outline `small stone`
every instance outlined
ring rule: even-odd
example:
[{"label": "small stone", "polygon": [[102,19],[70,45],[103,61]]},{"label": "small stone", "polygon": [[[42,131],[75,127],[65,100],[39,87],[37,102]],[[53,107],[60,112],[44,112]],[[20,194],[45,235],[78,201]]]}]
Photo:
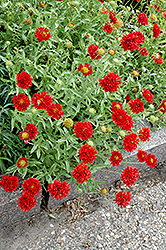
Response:
[{"label": "small stone", "polygon": [[52,224],[50,224],[50,227],[54,227],[54,225]]}]

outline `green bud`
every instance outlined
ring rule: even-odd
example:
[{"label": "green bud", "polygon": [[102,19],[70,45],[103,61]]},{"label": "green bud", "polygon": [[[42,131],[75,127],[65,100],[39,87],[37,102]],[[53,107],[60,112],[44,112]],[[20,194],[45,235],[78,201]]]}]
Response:
[{"label": "green bud", "polygon": [[106,132],[107,130],[105,126],[103,124],[101,127],[100,125],[100,129],[102,132]]},{"label": "green bud", "polygon": [[6,41],[6,44],[9,45],[10,45],[10,41]]},{"label": "green bud", "polygon": [[11,61],[7,61],[6,64],[7,66],[11,66],[12,64],[12,62]]},{"label": "green bud", "polygon": [[64,126],[69,129],[70,128],[73,126],[73,120],[70,118],[66,118],[63,123]]},{"label": "green bud", "polygon": [[91,108],[92,109],[89,109],[90,114],[91,113],[95,113],[96,112],[95,109]]},{"label": "green bud", "polygon": [[110,5],[113,6],[115,6],[116,3],[114,1],[110,1]]},{"label": "green bud", "polygon": [[68,48],[72,47],[72,42],[71,41],[67,41],[66,46]]},{"label": "green bud", "polygon": [[60,86],[62,83],[62,81],[58,79],[57,82]]},{"label": "green bud", "polygon": [[150,91],[151,90],[153,89],[153,85],[149,85],[148,87]]},{"label": "green bud", "polygon": [[94,144],[93,141],[88,141],[87,144],[91,146],[95,145]]},{"label": "green bud", "polygon": [[38,111],[34,108],[31,109],[32,114],[34,114]]},{"label": "green bud", "polygon": [[116,63],[118,63],[120,61],[116,58],[115,58],[112,60]]},{"label": "green bud", "polygon": [[101,191],[101,193],[105,195],[105,194],[109,193],[108,192],[107,188],[102,188]]},{"label": "green bud", "polygon": [[78,192],[81,193],[83,192],[82,189],[78,189]]},{"label": "green bud", "polygon": [[154,105],[152,104],[150,104],[149,107],[150,109],[154,109]]},{"label": "green bud", "polygon": [[126,135],[125,131],[122,130],[119,132],[120,136],[124,137]]},{"label": "green bud", "polygon": [[153,115],[151,115],[150,118],[150,122],[154,123],[156,121],[156,117]]}]

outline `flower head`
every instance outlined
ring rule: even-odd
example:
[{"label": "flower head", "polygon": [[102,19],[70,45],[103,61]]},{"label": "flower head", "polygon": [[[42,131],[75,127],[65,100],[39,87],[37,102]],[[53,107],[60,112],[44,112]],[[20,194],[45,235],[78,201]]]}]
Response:
[{"label": "flower head", "polygon": [[84,144],[80,149],[78,153],[79,155],[79,159],[83,161],[83,163],[88,164],[88,163],[90,164],[94,162],[94,161],[97,157],[96,156],[97,152],[94,147],[91,146],[87,144]]},{"label": "flower head", "polygon": [[91,76],[89,75],[92,74],[92,66],[91,66],[88,64],[86,62],[84,67],[81,63],[78,67],[78,71],[80,71],[84,74],[83,75],[87,76]]},{"label": "flower head", "polygon": [[125,98],[126,99],[126,103],[128,103],[131,99],[131,97],[128,93]]},{"label": "flower head", "polygon": [[147,141],[151,140],[150,139],[150,129],[148,128],[142,128],[138,133],[139,139],[144,142]]},{"label": "flower head", "polygon": [[111,110],[113,112],[115,112],[119,110],[122,110],[123,108],[122,104],[120,102],[114,101],[113,103],[112,101]]},{"label": "flower head", "polygon": [[116,194],[115,201],[118,205],[119,206],[122,208],[124,207],[124,208],[128,205],[129,205],[131,199],[131,195],[129,191],[127,192],[120,192]]},{"label": "flower head", "polygon": [[102,7],[101,12],[102,13],[107,15],[108,14],[108,10],[104,7]]},{"label": "flower head", "polygon": [[70,118],[66,118],[63,123],[64,126],[69,129],[72,127],[73,127],[73,120]]},{"label": "flower head", "polygon": [[27,123],[29,124],[25,127],[25,131],[28,131],[29,133],[29,140],[37,139],[36,138],[36,136],[38,132],[37,128],[34,124],[30,123]]},{"label": "flower head", "polygon": [[133,121],[131,116],[127,114],[127,112],[123,109],[118,109],[120,110],[115,110],[117,111],[113,112],[112,116],[112,120],[114,121],[116,125],[127,131],[131,131],[131,130],[133,127]]},{"label": "flower head", "polygon": [[142,100],[137,97],[135,100],[130,100],[129,103],[130,108],[132,111],[132,112],[137,114],[144,111],[144,106],[143,102],[140,101]]},{"label": "flower head", "polygon": [[53,100],[51,96],[44,91],[42,91],[38,93],[35,93],[31,100],[34,107],[40,110],[41,109],[46,109],[47,111],[47,109],[53,102]]},{"label": "flower head", "polygon": [[56,103],[51,103],[46,109],[49,116],[50,116],[54,119],[58,120],[63,116],[64,112],[62,112],[62,106],[58,103],[54,104]]},{"label": "flower head", "polygon": [[163,58],[162,57],[154,58],[154,56],[151,57],[154,59],[155,63],[157,63],[159,65],[163,64]]},{"label": "flower head", "polygon": [[20,158],[19,158],[17,162],[17,168],[20,168],[18,169],[23,168],[24,168],[28,166],[28,162],[26,158],[24,157]]},{"label": "flower head", "polygon": [[118,167],[123,159],[122,155],[119,151],[115,151],[115,150],[111,152],[111,156],[109,160],[110,160],[110,161],[113,166],[117,166]]},{"label": "flower head", "polygon": [[147,101],[151,103],[154,101],[153,94],[147,89],[143,89],[142,96],[143,94],[143,96],[146,100]]},{"label": "flower head", "polygon": [[18,205],[22,210],[27,212],[28,211],[34,207],[35,207],[36,203],[36,198],[35,200],[34,196],[30,195],[27,193],[23,193],[22,195],[18,200]]},{"label": "flower head", "polygon": [[103,30],[107,33],[111,33],[113,30],[113,28],[109,22],[105,23],[105,24],[103,28]]},{"label": "flower head", "polygon": [[139,144],[139,139],[137,138],[137,134],[133,133],[129,134],[124,137],[123,144],[124,148],[127,152],[131,152],[136,149],[138,144]]},{"label": "flower head", "polygon": [[79,163],[73,171],[72,173],[73,179],[74,177],[77,181],[77,183],[82,183],[90,179],[91,175],[91,173],[88,167],[88,165],[80,163],[80,165]]},{"label": "flower head", "polygon": [[41,185],[39,181],[35,178],[30,177],[30,178],[24,181],[22,185],[23,189],[23,191],[27,193],[32,196],[34,196],[38,195],[41,188]]},{"label": "flower head", "polygon": [[137,168],[129,166],[125,169],[124,169],[121,175],[121,177],[120,177],[124,184],[125,184],[129,187],[131,186],[136,182],[138,177],[139,177],[139,173]]},{"label": "flower head", "polygon": [[153,31],[153,37],[158,38],[159,38],[159,35],[161,31],[159,26],[155,23],[154,22]]},{"label": "flower head", "polygon": [[20,72],[22,73],[18,73],[16,79],[17,77],[16,83],[19,87],[23,89],[27,89],[31,87],[32,85],[32,80],[33,80],[30,75],[30,74],[25,71]]},{"label": "flower head", "polygon": [[100,49],[97,45],[91,44],[88,48],[88,52],[91,58],[91,59],[95,59],[96,60],[101,59],[102,55],[99,55],[98,50],[99,49]]},{"label": "flower head", "polygon": [[18,187],[18,178],[16,176],[12,175],[11,178],[8,174],[7,176],[3,176],[0,182],[0,186],[7,192],[11,192],[15,191]]},{"label": "flower head", "polygon": [[34,33],[36,37],[39,42],[44,41],[45,41],[49,40],[51,36],[49,30],[48,29],[43,27],[38,27],[40,28],[36,29],[35,33]]},{"label": "flower head", "polygon": [[31,24],[32,20],[31,18],[27,18],[26,20],[25,18],[25,22],[27,25]]},{"label": "flower head", "polygon": [[137,77],[141,74],[136,70],[132,70],[132,75],[136,76]]},{"label": "flower head", "polygon": [[112,71],[111,74],[109,71],[108,74],[103,76],[99,81],[99,85],[101,85],[101,86],[105,92],[116,92],[119,87],[120,86],[117,86],[121,84],[121,80],[120,76]]},{"label": "flower head", "polygon": [[157,158],[156,160],[155,155],[149,154],[148,154],[146,158],[146,164],[150,167],[155,168],[153,167],[157,166]]},{"label": "flower head", "polygon": [[129,50],[132,52],[133,51],[139,48],[140,44],[140,43],[144,43],[145,39],[144,35],[139,31],[135,31],[135,32],[130,33],[122,36],[121,43],[122,48],[126,51]]},{"label": "flower head", "polygon": [[159,108],[161,112],[166,113],[166,100],[163,100],[161,104],[160,104],[158,108]]},{"label": "flower head", "polygon": [[109,12],[109,18],[111,22],[111,23],[116,24],[117,22],[116,14],[113,12],[113,10]]},{"label": "flower head", "polygon": [[61,182],[63,181],[58,180],[60,181],[54,180],[54,183],[53,184],[49,183],[48,188],[48,192],[50,192],[51,196],[57,200],[61,199],[68,196],[69,192],[71,191],[70,186],[67,182],[68,181]]},{"label": "flower head", "polygon": [[18,95],[15,95],[12,100],[13,100],[14,106],[18,111],[26,111],[28,108],[30,104],[30,102],[29,97],[22,93],[20,95],[18,92]]},{"label": "flower head", "polygon": [[74,127],[74,132],[76,136],[82,140],[87,140],[91,137],[92,137],[93,132],[92,129],[92,125],[91,123],[86,121],[84,122],[80,121],[79,123],[78,121]]},{"label": "flower head", "polygon": [[140,47],[138,50],[140,53],[141,54],[144,56],[148,56],[149,55],[148,50],[144,47]]},{"label": "flower head", "polygon": [[137,155],[139,161],[141,162],[145,162],[146,161],[147,153],[144,151],[139,149]]},{"label": "flower head", "polygon": [[44,8],[46,4],[42,2],[39,2],[40,7]]},{"label": "flower head", "polygon": [[111,56],[114,56],[116,53],[114,49],[109,49],[108,52]]},{"label": "flower head", "polygon": [[143,25],[144,26],[148,24],[148,18],[145,13],[140,13],[138,16],[138,22],[137,20],[138,23]]}]

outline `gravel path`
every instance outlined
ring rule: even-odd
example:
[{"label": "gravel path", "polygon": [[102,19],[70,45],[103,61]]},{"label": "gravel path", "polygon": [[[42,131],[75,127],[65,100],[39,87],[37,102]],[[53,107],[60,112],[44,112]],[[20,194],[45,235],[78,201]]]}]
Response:
[{"label": "gravel path", "polygon": [[[65,250],[102,249],[115,250],[148,250],[166,250],[166,180],[164,176],[166,173],[166,164],[160,167],[161,172],[150,168],[142,173],[141,177],[135,185],[130,188],[132,199],[129,206],[121,210],[110,196],[104,196],[108,199],[103,199],[103,196],[91,194],[80,199],[79,198],[68,202],[55,213],[53,212],[63,218],[57,226],[57,220],[50,219],[44,230],[32,241],[27,244],[11,249],[24,250],[37,250],[41,249],[48,250],[54,250],[58,249]],[[128,189],[120,182],[113,184],[110,188],[109,194],[114,194],[118,191],[124,191]],[[82,218],[78,217],[81,213]]]}]

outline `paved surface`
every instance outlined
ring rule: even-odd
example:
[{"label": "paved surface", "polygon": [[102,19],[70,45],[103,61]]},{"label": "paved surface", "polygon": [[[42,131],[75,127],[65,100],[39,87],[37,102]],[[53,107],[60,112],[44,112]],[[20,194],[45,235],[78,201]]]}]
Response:
[{"label": "paved surface", "polygon": [[[99,194],[93,194],[83,195],[71,201],[66,202],[55,210],[53,209],[48,212],[58,219],[49,218],[46,212],[34,217],[28,221],[3,229],[0,234],[1,240],[0,250],[36,250],[40,249],[49,250],[54,250],[58,249],[67,250],[99,249],[118,250],[142,250],[146,249],[155,250],[166,250],[166,162],[158,165],[155,169],[150,168],[141,171],[141,176],[135,185],[130,188],[132,199],[129,206],[124,209],[120,209],[115,203],[113,198],[108,195],[106,200]],[[109,195],[114,195],[118,191],[128,189],[119,181],[110,186]]]}]

